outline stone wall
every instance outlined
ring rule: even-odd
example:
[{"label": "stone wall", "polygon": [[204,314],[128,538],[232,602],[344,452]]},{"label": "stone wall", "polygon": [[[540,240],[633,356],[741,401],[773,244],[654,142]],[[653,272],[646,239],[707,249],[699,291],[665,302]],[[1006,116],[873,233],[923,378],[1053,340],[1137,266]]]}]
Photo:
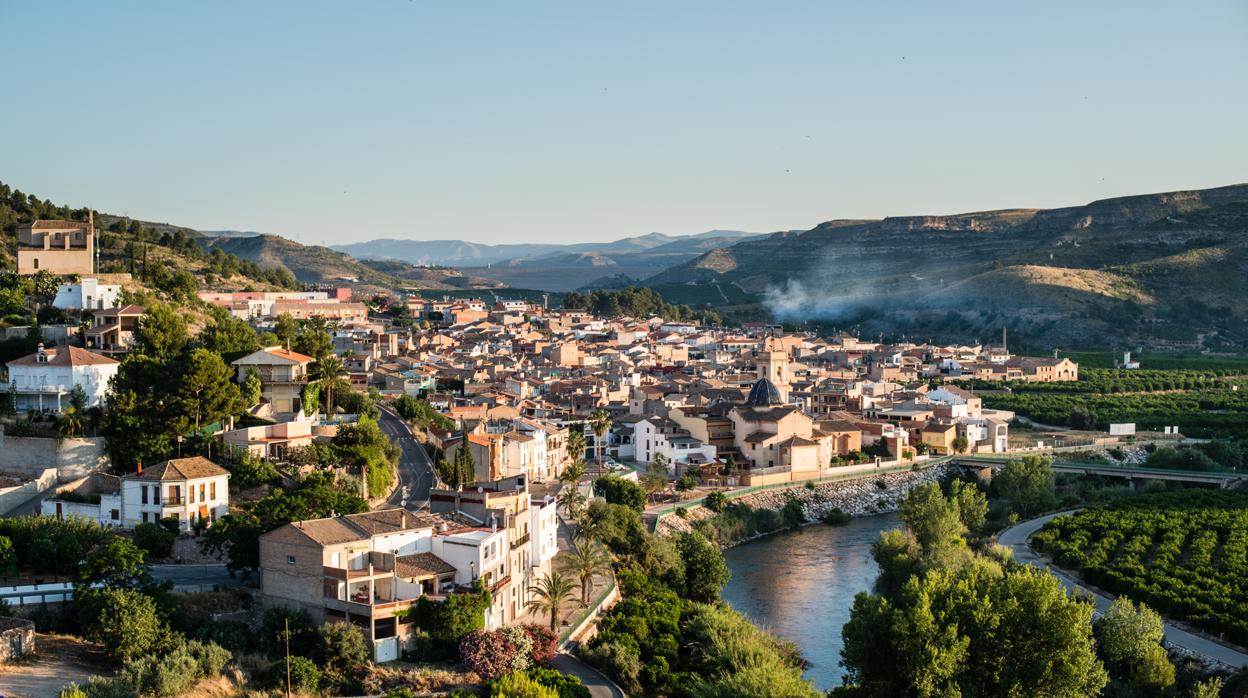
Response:
[{"label": "stone wall", "polygon": [[32,478],[38,477],[46,468],[56,469],[58,482],[68,482],[82,478],[99,469],[106,469],[111,465],[105,449],[104,437],[78,438],[67,438],[23,437],[8,435],[0,427],[0,471],[22,474]]},{"label": "stone wall", "polygon": [[35,628],[33,622],[13,617],[0,617],[0,663],[16,661],[35,652]]},{"label": "stone wall", "polygon": [[[807,522],[818,522],[830,511],[837,508],[853,517],[857,517],[897,511],[906,494],[916,486],[941,480],[951,467],[947,462],[921,470],[897,472],[854,479],[821,483],[809,488],[799,482],[792,486],[762,490],[735,497],[728,493],[731,502],[745,504],[755,509],[781,510],[792,498],[801,503]],[[689,510],[685,519],[673,514],[663,516],[656,524],[656,535],[663,536],[688,531],[699,520],[714,514],[700,506]]]}]

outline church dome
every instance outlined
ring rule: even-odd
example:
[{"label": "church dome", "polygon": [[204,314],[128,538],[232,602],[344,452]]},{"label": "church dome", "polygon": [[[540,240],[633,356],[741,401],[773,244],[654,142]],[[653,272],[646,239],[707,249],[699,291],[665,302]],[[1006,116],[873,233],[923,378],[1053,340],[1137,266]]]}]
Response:
[{"label": "church dome", "polygon": [[763,378],[754,383],[746,400],[746,404],[750,406],[763,407],[779,405],[783,405],[783,399],[780,391],[774,383],[767,378]]}]

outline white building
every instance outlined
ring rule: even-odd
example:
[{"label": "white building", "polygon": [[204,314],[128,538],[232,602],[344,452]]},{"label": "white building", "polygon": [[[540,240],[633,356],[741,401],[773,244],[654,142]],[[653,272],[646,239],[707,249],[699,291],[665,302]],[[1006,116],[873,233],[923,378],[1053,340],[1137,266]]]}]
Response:
[{"label": "white building", "polygon": [[534,567],[540,567],[554,559],[558,552],[558,534],[557,501],[555,497],[549,495],[542,499],[531,498],[529,511],[531,519],[530,525],[531,537],[530,564]]},{"label": "white building", "polygon": [[118,305],[122,287],[118,284],[108,284],[100,283],[97,277],[84,277],[77,283],[63,283],[58,286],[57,293],[52,303],[53,307],[68,310],[98,310],[114,308]]},{"label": "white building", "polygon": [[46,348],[42,344],[35,353],[7,362],[10,382],[16,392],[16,407],[19,412],[30,410],[60,412],[69,405],[69,395],[75,386],[81,386],[86,396],[86,407],[93,407],[105,402],[109,381],[118,371],[119,361],[77,347],[65,346]]},{"label": "white building", "polygon": [[698,465],[716,461],[717,449],[714,445],[706,444],[692,436],[677,423],[667,417],[649,417],[636,423],[634,440],[635,458],[637,462],[650,464],[661,454],[666,461],[670,474],[675,474],[678,464],[694,464]]},{"label": "white building", "polygon": [[107,482],[91,494],[98,495],[99,501],[71,501],[57,497],[46,499],[41,504],[41,514],[59,517],[78,516],[94,520],[105,526],[132,528],[140,523],[156,523],[163,519],[175,518],[183,530],[189,530],[198,518],[210,524],[229,512],[228,471],[201,456],[169,460],[131,475]]}]

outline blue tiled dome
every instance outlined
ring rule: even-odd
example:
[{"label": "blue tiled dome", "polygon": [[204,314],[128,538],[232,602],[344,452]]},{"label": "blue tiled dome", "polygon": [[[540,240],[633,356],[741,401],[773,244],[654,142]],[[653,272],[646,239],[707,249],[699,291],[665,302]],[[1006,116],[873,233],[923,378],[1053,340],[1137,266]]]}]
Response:
[{"label": "blue tiled dome", "polygon": [[780,392],[776,385],[766,378],[762,378],[753,384],[746,401],[746,405],[762,407],[780,405],[784,403]]}]

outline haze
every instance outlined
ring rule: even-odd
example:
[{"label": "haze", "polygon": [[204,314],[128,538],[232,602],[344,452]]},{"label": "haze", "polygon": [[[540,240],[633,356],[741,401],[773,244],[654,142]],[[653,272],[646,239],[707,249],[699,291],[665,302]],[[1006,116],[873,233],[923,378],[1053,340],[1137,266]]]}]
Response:
[{"label": "haze", "polygon": [[464,239],[485,243],[607,240],[647,232],[688,233],[717,228],[759,231],[807,228],[827,219],[1077,204],[1114,195],[1208,187],[1243,181],[1248,154],[1248,5],[1228,2],[1047,3],[1026,7],[995,2],[957,3],[353,3],[0,3],[6,102],[0,121],[7,138],[0,160],[0,180],[55,201],[206,229],[239,229],[278,233],[306,243],[343,243],[377,238]]}]

